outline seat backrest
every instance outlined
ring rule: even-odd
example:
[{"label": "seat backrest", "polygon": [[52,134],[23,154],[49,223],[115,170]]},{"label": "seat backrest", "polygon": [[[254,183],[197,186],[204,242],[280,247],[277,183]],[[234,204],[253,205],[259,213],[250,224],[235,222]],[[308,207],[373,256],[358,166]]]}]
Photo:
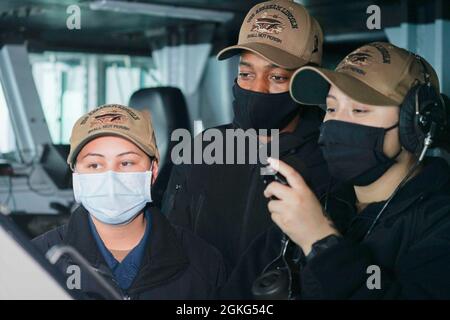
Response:
[{"label": "seat backrest", "polygon": [[154,204],[158,204],[167,185],[173,163],[170,156],[171,150],[174,144],[170,140],[172,132],[176,129],[183,128],[190,131],[190,122],[186,102],[183,94],[180,89],[172,87],[157,87],[153,88],[146,88],[138,90],[132,95],[129,102],[129,106],[141,110],[147,110],[151,113],[157,144],[161,157],[160,161],[159,174],[156,184],[152,189]]}]

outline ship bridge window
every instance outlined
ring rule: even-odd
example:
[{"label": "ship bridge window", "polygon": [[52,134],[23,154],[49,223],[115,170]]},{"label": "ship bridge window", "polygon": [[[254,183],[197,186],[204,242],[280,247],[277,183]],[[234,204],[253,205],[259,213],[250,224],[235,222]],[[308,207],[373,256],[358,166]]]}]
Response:
[{"label": "ship bridge window", "polygon": [[159,85],[155,68],[150,57],[142,57],[101,54],[92,54],[69,52],[46,52],[30,54],[30,60],[37,89],[52,139],[54,144],[68,144],[73,124],[84,113],[102,104],[109,103],[127,104],[130,97],[135,91],[141,88]]}]

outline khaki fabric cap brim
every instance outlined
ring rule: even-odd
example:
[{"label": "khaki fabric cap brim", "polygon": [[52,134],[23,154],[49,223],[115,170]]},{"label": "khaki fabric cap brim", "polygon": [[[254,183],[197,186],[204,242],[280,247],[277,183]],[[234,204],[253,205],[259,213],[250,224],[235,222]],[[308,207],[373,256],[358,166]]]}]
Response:
[{"label": "khaki fabric cap brim", "polygon": [[397,106],[401,104],[401,101],[396,101],[382,94],[363,82],[347,74],[317,67],[306,66],[296,71],[293,76],[290,85],[290,92],[293,99],[299,103],[309,105],[317,105],[325,109],[326,99],[331,84],[334,85],[345,94],[357,102],[369,105],[384,106]]},{"label": "khaki fabric cap brim", "polygon": [[242,50],[247,50],[254,53],[259,55],[274,64],[282,68],[287,69],[297,69],[301,67],[306,65],[308,62],[285,51],[275,47],[266,44],[260,43],[248,43],[240,45],[236,45],[226,48],[219,52],[217,56],[218,60],[223,60],[229,58],[242,52]]},{"label": "khaki fabric cap brim", "polygon": [[74,170],[74,166],[76,158],[81,150],[90,142],[95,139],[100,137],[109,136],[114,136],[123,138],[131,142],[137,146],[150,157],[155,157],[157,162],[159,162],[159,154],[157,150],[152,150],[148,147],[147,147],[140,143],[138,139],[129,134],[122,134],[115,130],[103,130],[96,134],[90,135],[81,141],[78,145],[70,154],[67,160],[67,162],[72,170]]}]

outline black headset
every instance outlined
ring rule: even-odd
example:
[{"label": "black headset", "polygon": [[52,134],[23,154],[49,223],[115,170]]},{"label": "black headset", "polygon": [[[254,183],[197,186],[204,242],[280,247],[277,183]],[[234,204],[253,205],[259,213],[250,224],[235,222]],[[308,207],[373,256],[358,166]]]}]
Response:
[{"label": "black headset", "polygon": [[431,77],[426,64],[420,56],[416,55],[415,56],[422,66],[423,82],[417,79],[417,83],[409,90],[400,107],[399,130],[400,141],[403,148],[421,158],[423,158],[428,147],[440,140],[448,130],[448,123],[446,107],[442,97],[438,91],[432,86]]},{"label": "black headset", "polygon": [[447,117],[446,104],[442,95],[432,85],[429,72],[426,64],[420,56],[415,55],[422,67],[424,83],[417,79],[416,83],[407,93],[400,107],[399,128],[399,132],[400,142],[403,148],[417,156],[416,164],[410,169],[408,173],[387,200],[373,221],[365,235],[365,239],[369,236],[382,215],[391,202],[413,174],[419,166],[424,158],[427,150],[431,146],[448,148],[450,146],[449,139],[450,134],[449,125],[450,120]]}]

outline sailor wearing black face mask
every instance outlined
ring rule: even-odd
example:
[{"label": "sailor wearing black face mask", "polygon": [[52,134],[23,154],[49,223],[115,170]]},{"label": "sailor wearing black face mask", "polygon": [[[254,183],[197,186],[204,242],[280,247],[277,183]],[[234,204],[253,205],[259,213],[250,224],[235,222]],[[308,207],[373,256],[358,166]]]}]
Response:
[{"label": "sailor wearing black face mask", "polygon": [[[309,64],[320,65],[323,36],[319,25],[306,11],[302,6],[288,0],[278,0],[260,3],[250,10],[242,25],[238,45],[227,48],[218,54],[220,60],[239,54],[240,58],[238,76],[233,88],[234,101],[233,105],[234,119],[232,124],[217,127],[224,135],[224,145],[228,142],[224,131],[228,129],[280,129],[279,151],[280,157],[292,165],[302,163],[304,176],[310,181],[315,192],[319,195],[325,191],[330,179],[325,162],[318,146],[319,127],[323,118],[323,113],[317,108],[303,108],[289,96],[289,80],[294,71],[300,67]],[[237,260],[254,238],[273,224],[267,210],[267,201],[263,195],[264,186],[260,173],[260,164],[250,164],[248,154],[258,152],[247,147],[245,164],[199,164],[175,166],[163,202],[163,210],[172,222],[192,229],[195,233],[220,250],[224,256],[229,270],[233,268]],[[260,143],[270,141],[270,137],[259,136]],[[291,14],[292,19],[287,19],[286,12]]]},{"label": "sailor wearing black face mask", "polygon": [[[292,78],[291,93],[296,100],[305,103],[326,105],[327,114],[322,125],[319,142],[332,175],[343,184],[350,184],[357,198],[346,197],[346,188],[332,192],[319,201],[299,173],[283,162],[275,160],[270,162],[288,181],[289,187],[273,181],[265,191],[265,196],[271,199],[268,206],[273,220],[304,253],[300,267],[300,299],[450,299],[450,168],[444,159],[427,156],[426,151],[429,146],[450,149],[449,138],[448,110],[439,94],[439,83],[435,71],[425,60],[407,51],[386,43],[373,43],[362,47],[347,56],[334,71],[312,67],[301,68]],[[256,276],[250,272],[255,269],[261,252],[273,250],[274,230],[257,240],[239,264],[228,283],[228,298],[249,297],[249,286],[244,280]],[[319,81],[317,86],[309,88],[307,79]]]},{"label": "sailor wearing black face mask", "polygon": [[[234,119],[233,124],[237,127],[245,130],[252,129],[258,131],[262,129],[283,129],[299,116],[300,110],[299,104],[292,99],[288,91],[279,93],[266,93],[253,91],[242,88],[239,84],[244,85],[242,80],[237,80],[234,85],[233,90],[234,101],[233,102]],[[286,78],[286,83],[288,82]]]},{"label": "sailor wearing black face mask", "polygon": [[388,128],[382,128],[335,120],[328,120],[321,126],[321,134],[319,138],[319,143],[330,170],[331,175],[339,181],[344,181],[356,186],[366,186],[371,184],[383,175],[396,161],[402,150],[400,147],[395,156],[391,157],[385,155],[383,148],[386,133],[398,127],[398,123]]}]

